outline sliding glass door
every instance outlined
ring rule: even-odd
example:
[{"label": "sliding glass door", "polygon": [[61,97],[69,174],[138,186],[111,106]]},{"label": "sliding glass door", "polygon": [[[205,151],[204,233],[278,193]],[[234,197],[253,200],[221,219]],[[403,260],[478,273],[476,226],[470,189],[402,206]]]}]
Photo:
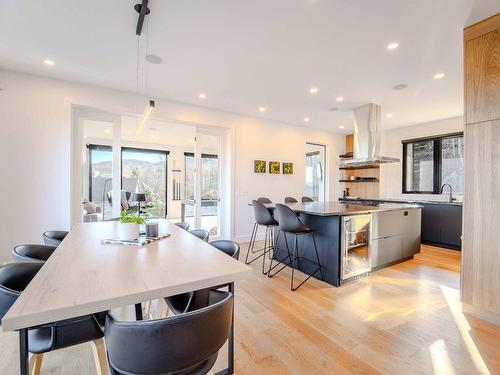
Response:
[{"label": "sliding glass door", "polygon": [[325,201],[325,182],[326,146],[312,143],[306,143],[306,176],[305,187],[306,195],[317,201]]}]

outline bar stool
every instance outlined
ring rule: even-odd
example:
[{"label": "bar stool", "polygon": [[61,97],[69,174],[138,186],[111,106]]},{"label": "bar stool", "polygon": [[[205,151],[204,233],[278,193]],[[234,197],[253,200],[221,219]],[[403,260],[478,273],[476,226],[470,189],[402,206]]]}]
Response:
[{"label": "bar stool", "polygon": [[47,261],[52,254],[56,250],[56,246],[40,245],[29,244],[27,245],[20,245],[13,247],[12,254],[15,261],[25,262],[26,261],[43,262]]},{"label": "bar stool", "polygon": [[301,200],[303,202],[301,203],[313,202],[315,201],[311,198],[307,196],[303,196]]},{"label": "bar stool", "polygon": [[[106,353],[103,339],[104,335],[103,329],[107,312],[102,312],[41,325],[28,330],[28,351],[34,355],[30,358],[31,375],[39,375],[44,353],[88,342],[92,344],[98,374],[109,374]],[[0,267],[0,318],[1,320],[43,265],[41,262],[21,262],[7,264]]]},{"label": "bar stool", "polygon": [[67,231],[47,231],[43,233],[43,240],[45,245],[54,246],[58,246],[64,239],[69,232]]},{"label": "bar stool", "polygon": [[[254,211],[255,221],[249,245],[247,251],[245,262],[245,264],[250,264],[261,257],[263,258],[262,265],[262,273],[265,274],[265,255],[269,253],[270,260],[272,250],[274,250],[275,234],[274,228],[278,226],[278,222],[274,219],[269,210],[260,202],[253,199],[252,204]],[[257,233],[259,226],[263,226],[266,228],[264,246],[262,249],[254,250]],[[250,253],[254,254],[262,251],[262,254],[249,261],[249,255]]]},{"label": "bar stool", "polygon": [[284,201],[286,205],[287,204],[294,203],[298,203],[297,199],[296,199],[292,197],[285,197]]},{"label": "bar stool", "polygon": [[[280,227],[280,233],[282,232],[285,239],[286,248],[288,254],[285,258],[291,260],[273,274],[271,272],[274,268],[280,264],[281,262],[273,266],[271,261],[268,272],[268,277],[272,277],[278,273],[287,266],[291,265],[292,269],[291,282],[290,286],[291,291],[295,291],[311,277],[319,271],[322,281],[323,279],[323,275],[316,244],[314,233],[316,231],[303,224],[292,209],[285,205],[280,204],[276,204],[276,215],[277,215]],[[303,257],[298,257],[298,237],[304,235],[311,235],[317,260],[317,263]],[[294,288],[294,272],[299,260],[303,260],[317,265],[319,267],[297,286]],[[290,251],[286,235],[288,233],[294,236],[294,242],[293,255]]]}]

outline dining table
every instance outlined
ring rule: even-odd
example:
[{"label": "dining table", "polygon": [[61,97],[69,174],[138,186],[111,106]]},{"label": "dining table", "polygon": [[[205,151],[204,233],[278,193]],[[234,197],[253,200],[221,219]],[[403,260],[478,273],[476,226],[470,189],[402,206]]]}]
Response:
[{"label": "dining table", "polygon": [[[28,353],[28,330],[40,325],[132,305],[136,307],[136,319],[142,319],[141,303],[196,290],[224,285],[234,294],[234,283],[251,276],[251,268],[224,253],[202,240],[164,219],[159,219],[159,234],[169,236],[142,245],[110,244],[104,240],[118,238],[120,223],[116,221],[85,223],[77,223],[21,294],[1,321],[3,331],[19,331],[20,375],[29,375]],[[228,367],[216,374],[232,374],[234,370],[234,308],[228,344]]]}]

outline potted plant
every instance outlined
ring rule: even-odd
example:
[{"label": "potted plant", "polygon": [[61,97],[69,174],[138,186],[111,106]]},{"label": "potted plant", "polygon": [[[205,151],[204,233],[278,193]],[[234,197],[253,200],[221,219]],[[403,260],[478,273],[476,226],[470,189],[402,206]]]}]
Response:
[{"label": "potted plant", "polygon": [[144,224],[144,218],[140,217],[136,212],[132,212],[123,210],[120,215],[120,219],[118,235],[120,240],[131,241],[129,240],[134,240],[138,238],[140,233],[140,225]]}]

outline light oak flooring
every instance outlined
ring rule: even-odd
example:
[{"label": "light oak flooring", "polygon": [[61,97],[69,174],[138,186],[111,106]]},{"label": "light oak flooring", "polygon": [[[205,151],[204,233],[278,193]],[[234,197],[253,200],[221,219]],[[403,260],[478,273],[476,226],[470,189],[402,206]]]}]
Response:
[{"label": "light oak flooring", "polygon": [[[459,301],[459,279],[460,253],[422,245],[422,251],[415,259],[373,273],[369,276],[339,288],[312,279],[296,292],[289,291],[289,273],[287,269],[271,279],[260,274],[260,263],[252,265],[254,270],[253,277],[236,285],[235,323],[236,327],[236,374],[481,374],[500,374],[500,328],[462,313]],[[47,354],[42,365],[42,374],[58,374],[84,375],[96,373],[90,345],[83,345]],[[12,333],[0,333],[0,374],[17,374],[17,336]],[[226,357],[224,348],[216,365],[216,370],[223,368]],[[247,250],[243,244],[242,259]]]}]

